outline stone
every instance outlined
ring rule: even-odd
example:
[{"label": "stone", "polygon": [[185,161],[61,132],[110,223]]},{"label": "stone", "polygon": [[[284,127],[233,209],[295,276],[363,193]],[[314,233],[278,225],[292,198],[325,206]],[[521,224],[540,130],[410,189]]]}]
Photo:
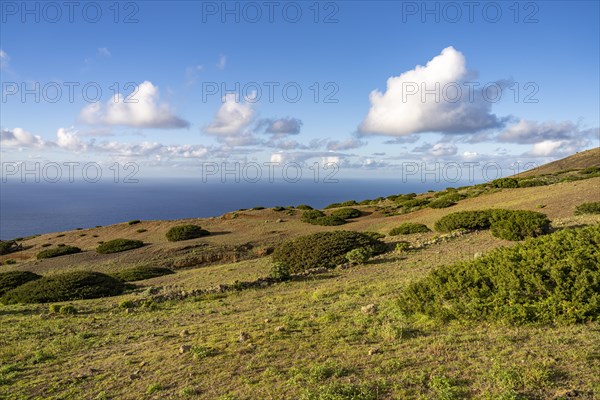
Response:
[{"label": "stone", "polygon": [[244,332],[240,332],[239,336],[238,337],[238,341],[240,342],[244,342],[250,339],[250,335],[248,333]]},{"label": "stone", "polygon": [[368,305],[361,307],[361,312],[365,314],[376,314],[378,310],[378,309],[377,305],[373,304],[368,304]]},{"label": "stone", "polygon": [[179,348],[179,353],[182,354],[189,352],[191,350],[191,346],[189,345],[181,345]]}]

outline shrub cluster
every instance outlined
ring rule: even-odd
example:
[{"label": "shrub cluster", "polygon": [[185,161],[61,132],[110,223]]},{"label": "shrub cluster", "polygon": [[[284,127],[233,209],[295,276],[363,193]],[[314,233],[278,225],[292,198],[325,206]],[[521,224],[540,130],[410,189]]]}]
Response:
[{"label": "shrub cluster", "polygon": [[124,283],[118,279],[102,273],[94,272],[78,271],[48,276],[23,284],[4,294],[0,301],[4,304],[27,303],[37,303],[67,301],[72,300],[96,298],[121,294],[125,288]]},{"label": "shrub cluster", "polygon": [[10,240],[8,241],[0,241],[0,255],[5,255],[10,253],[21,249],[21,248],[17,243],[15,240]]},{"label": "shrub cluster", "polygon": [[492,210],[479,210],[477,211],[461,211],[448,214],[443,217],[434,224],[435,229],[440,232],[450,232],[454,230],[461,229],[477,230],[488,229],[491,224],[491,220]]},{"label": "shrub cluster", "polygon": [[548,233],[550,229],[550,221],[545,214],[537,212],[522,210],[511,211],[507,210],[497,210],[492,214],[491,223],[491,232],[493,236],[507,240],[516,241],[522,240],[528,237],[537,237]]},{"label": "shrub cluster", "polygon": [[163,267],[141,266],[136,267],[125,269],[112,274],[110,275],[121,280],[125,282],[131,282],[143,280],[161,276],[171,274],[175,272],[168,268]]},{"label": "shrub cluster", "polygon": [[52,258],[55,257],[72,254],[80,253],[81,249],[77,247],[73,246],[68,246],[59,246],[55,248],[44,250],[37,254],[37,259],[41,260],[42,259]]},{"label": "shrub cluster", "polygon": [[489,183],[491,187],[498,188],[515,188],[519,187],[519,182],[517,179],[513,178],[501,178],[493,181]]},{"label": "shrub cluster", "polygon": [[393,228],[389,233],[390,236],[396,236],[401,234],[405,234],[424,233],[430,232],[430,230],[425,224],[406,222],[408,223],[403,223],[397,227]]},{"label": "shrub cluster", "polygon": [[8,272],[0,273],[0,297],[9,291],[28,282],[42,278],[41,276],[32,272],[28,271],[10,271]]},{"label": "shrub cluster", "polygon": [[344,219],[348,219],[357,218],[361,216],[361,211],[357,209],[353,208],[341,208],[334,210],[331,214],[331,216],[338,217]]},{"label": "shrub cluster", "polygon": [[380,254],[386,250],[386,244],[374,238],[370,235],[358,232],[348,231],[333,231],[331,232],[322,232],[296,238],[285,242],[276,248],[273,254],[273,261],[282,263],[289,268],[289,273],[295,273],[304,271],[308,269],[320,267],[333,268],[338,265],[343,264],[346,260],[345,256],[350,251],[357,248],[366,248],[370,250],[372,254]]},{"label": "shrub cluster", "polygon": [[116,239],[101,243],[96,249],[97,253],[102,254],[107,254],[120,252],[142,247],[144,244],[143,242],[138,240],[122,239]]},{"label": "shrub cluster", "polygon": [[318,210],[308,210],[304,211],[301,217],[301,221],[309,223],[314,225],[329,226],[336,226],[341,225],[346,223],[345,219],[335,216],[331,215],[329,216],[325,215],[322,211]]},{"label": "shrub cluster", "polygon": [[443,217],[435,223],[435,229],[441,232],[448,232],[459,229],[478,230],[491,228],[491,233],[496,237],[513,241],[522,240],[528,237],[536,237],[548,233],[550,229],[550,221],[545,214],[533,211],[521,210],[490,209],[491,210],[463,211],[449,214]]},{"label": "shrub cluster", "polygon": [[360,248],[356,248],[348,252],[345,256],[348,261],[353,264],[361,264],[367,262],[372,255],[372,251],[369,248],[361,247]]},{"label": "shrub cluster", "polygon": [[435,318],[446,319],[503,321],[518,324],[534,322],[547,323],[571,323],[598,320],[600,316],[600,224],[590,227],[564,230],[545,236],[529,240],[513,247],[497,249],[480,258],[436,269],[423,279],[413,283],[401,294],[399,303],[404,312],[426,314]]},{"label": "shrub cluster", "polygon": [[456,202],[452,200],[450,196],[443,196],[434,200],[429,203],[429,207],[432,208],[436,209],[447,208],[456,204]]},{"label": "shrub cluster", "polygon": [[210,233],[206,230],[202,229],[199,225],[187,224],[189,225],[182,225],[173,227],[166,233],[166,237],[168,241],[180,241],[193,239],[209,235]]},{"label": "shrub cluster", "polygon": [[576,207],[575,215],[592,214],[600,214],[600,202],[587,202],[589,203],[584,203]]}]

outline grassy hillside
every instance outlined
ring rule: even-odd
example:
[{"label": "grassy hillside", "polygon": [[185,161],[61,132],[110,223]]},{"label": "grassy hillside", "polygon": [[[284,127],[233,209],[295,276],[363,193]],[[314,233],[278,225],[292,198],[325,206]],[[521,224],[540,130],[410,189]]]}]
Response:
[{"label": "grassy hillside", "polygon": [[529,170],[518,175],[520,177],[527,177],[545,174],[553,174],[561,171],[577,169],[582,169],[596,166],[600,168],[600,147],[580,152],[568,157],[542,165],[537,168]]},{"label": "grassy hillside", "polygon": [[[397,199],[381,199],[354,206],[363,214],[340,226],[319,226],[301,221],[302,209],[235,211],[217,218],[176,221],[148,221],[41,235],[18,241],[24,249],[0,256],[0,271],[29,271],[45,276],[81,270],[110,273],[146,266],[171,268],[175,273],[130,283],[131,289],[118,296],[58,303],[0,306],[0,398],[171,399],[411,399],[592,399],[600,397],[600,322],[566,324],[540,323],[515,324],[491,321],[441,320],[422,313],[408,312],[401,299],[407,289],[439,267],[482,258],[498,247],[513,247],[518,243],[495,238],[489,230],[443,234],[434,231],[434,223],[450,212],[498,208],[538,211],[548,215],[554,231],[599,224],[599,214],[574,215],[578,204],[600,201],[600,176],[533,187],[500,188],[489,185],[459,189],[456,193],[424,193],[414,198],[428,200],[452,194],[456,204],[447,208],[413,207]],[[386,234],[406,221],[425,224],[433,231],[382,238],[391,250],[364,263],[303,276],[284,282],[244,286],[270,274],[272,249],[285,240],[307,234],[341,229]],[[210,232],[210,236],[170,243],[165,235],[173,226],[195,224]],[[97,254],[97,245],[115,238],[142,240],[145,246],[115,254]],[[80,253],[38,260],[36,254],[61,244],[79,247]],[[409,249],[393,250],[400,242],[408,242]]]}]

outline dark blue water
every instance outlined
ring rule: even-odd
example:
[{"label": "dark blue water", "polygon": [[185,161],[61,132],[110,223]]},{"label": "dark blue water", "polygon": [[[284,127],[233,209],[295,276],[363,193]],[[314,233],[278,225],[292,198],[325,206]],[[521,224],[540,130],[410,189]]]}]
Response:
[{"label": "dark blue water", "polygon": [[91,183],[29,183],[9,182],[0,184],[0,240],[37,234],[106,225],[137,219],[144,220],[175,219],[216,216],[242,208],[282,206],[306,204],[319,208],[331,203],[349,200],[363,200],[394,194],[415,192],[420,193],[431,189],[438,190],[447,187],[448,183],[404,183],[399,180],[342,180],[338,183],[288,182],[262,183],[204,183],[194,180],[144,180],[137,184]]}]

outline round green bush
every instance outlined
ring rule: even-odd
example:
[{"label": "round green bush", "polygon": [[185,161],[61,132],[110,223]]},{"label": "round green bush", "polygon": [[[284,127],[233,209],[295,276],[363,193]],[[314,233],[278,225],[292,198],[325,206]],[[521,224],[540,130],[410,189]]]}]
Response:
[{"label": "round green bush", "polygon": [[371,250],[368,248],[363,247],[350,250],[345,256],[348,261],[353,264],[362,264],[368,261],[372,254]]},{"label": "round green bush", "polygon": [[308,269],[320,267],[333,268],[346,262],[345,256],[348,252],[356,248],[369,248],[373,254],[380,254],[386,250],[386,244],[367,234],[350,231],[333,231],[331,232],[322,232],[296,238],[283,243],[274,250],[272,258],[274,262],[281,262],[289,268],[290,273],[295,273],[304,271]]},{"label": "round green bush", "polygon": [[450,196],[443,196],[433,201],[432,201],[428,204],[430,208],[438,209],[451,207],[452,206],[456,204],[455,201],[451,200]]},{"label": "round green bush", "polygon": [[361,216],[361,211],[357,209],[353,208],[343,208],[335,210],[331,213],[331,216],[338,217],[344,219],[348,219],[357,218]]},{"label": "round green bush", "polygon": [[514,211],[502,210],[498,210],[492,215],[491,232],[493,236],[504,239],[514,241],[522,240],[528,237],[537,237],[548,233],[550,229],[550,221],[545,214],[537,212],[521,210]]},{"label": "round green bush", "polygon": [[283,280],[281,281],[289,280],[291,276],[291,274],[289,268],[285,263],[280,262],[276,262],[272,264],[270,276],[276,279]]},{"label": "round green bush", "polygon": [[297,206],[294,208],[301,210],[313,210],[313,207],[310,206],[305,204],[301,204]]},{"label": "round green bush", "polygon": [[14,240],[10,240],[8,241],[0,241],[0,255],[5,255],[19,250],[23,248]]},{"label": "round green bush", "polygon": [[322,211],[318,210],[307,210],[309,211],[304,211],[301,217],[301,221],[315,225],[326,226],[338,226],[346,223],[345,219],[335,216],[326,216]]},{"label": "round green bush", "polygon": [[589,203],[584,203],[576,207],[575,215],[592,214],[600,214],[600,202],[587,202]]},{"label": "round green bush", "polygon": [[36,280],[41,278],[42,276],[29,271],[11,271],[7,272],[0,273],[0,297],[9,291],[19,286],[31,281]]},{"label": "round green bush", "polygon": [[437,231],[442,232],[450,232],[454,230],[461,229],[478,230],[487,229],[490,227],[491,223],[492,210],[481,210],[477,211],[463,211],[452,213],[446,215],[436,222],[434,226]]},{"label": "round green bush", "polygon": [[319,210],[307,210],[302,213],[301,217],[301,221],[305,222],[309,222],[317,218],[324,217],[325,213]]},{"label": "round green bush", "polygon": [[39,279],[26,283],[11,290],[4,294],[0,301],[4,304],[57,302],[84,299],[96,298],[121,294],[125,288],[125,284],[120,280],[105,274],[97,272],[78,271],[49,276],[45,276]]},{"label": "round green bush", "polygon": [[203,229],[197,225],[190,224],[186,225],[182,225],[173,227],[166,233],[166,237],[168,240],[173,242],[178,241],[188,240],[202,237],[210,234],[208,231]]},{"label": "round green bush", "polygon": [[143,242],[138,240],[122,239],[115,239],[103,243],[98,246],[96,250],[98,254],[107,254],[120,252],[142,247],[144,244]]},{"label": "round green bush", "polygon": [[174,274],[175,272],[168,268],[162,267],[140,266],[122,270],[111,274],[111,276],[115,277],[125,282],[130,282],[143,280],[161,276],[170,274]]},{"label": "round green bush", "polygon": [[393,228],[389,233],[390,236],[394,236],[402,234],[406,234],[425,233],[430,232],[430,230],[425,224],[406,222],[408,223],[403,223],[397,227]]},{"label": "round green bush", "polygon": [[517,179],[513,178],[500,178],[490,182],[490,186],[494,187],[495,188],[515,188],[519,187],[519,182]]},{"label": "round green bush", "polygon": [[37,259],[44,259],[56,257],[66,255],[80,253],[81,249],[77,247],[73,246],[58,246],[58,247],[41,251],[37,255]]},{"label": "round green bush", "polygon": [[402,292],[398,303],[404,312],[425,314],[438,319],[481,320],[508,322],[513,324],[536,323],[565,324],[600,320],[600,224],[590,227],[562,230],[552,234],[532,239],[516,246],[499,248],[477,259],[438,268],[421,280],[412,283]]}]

